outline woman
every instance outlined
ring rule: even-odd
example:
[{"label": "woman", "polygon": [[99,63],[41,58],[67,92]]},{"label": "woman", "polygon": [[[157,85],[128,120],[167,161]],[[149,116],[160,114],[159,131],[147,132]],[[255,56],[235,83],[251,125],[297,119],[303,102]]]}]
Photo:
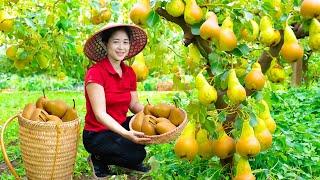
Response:
[{"label": "woman", "polygon": [[86,109],[85,124],[83,134],[83,141],[85,149],[90,153],[88,160],[94,171],[94,176],[99,177],[104,177],[112,173],[107,165],[116,165],[138,171],[147,172],[149,169],[145,167],[142,163],[146,155],[143,143],[151,139],[145,137],[143,133],[129,130],[129,122],[131,117],[125,117],[129,109],[133,114],[143,110],[143,105],[139,103],[138,96],[136,90],[136,76],[132,68],[124,64],[123,60],[130,58],[142,51],[147,42],[147,35],[141,28],[131,25],[111,24],[96,33],[88,39],[84,47],[84,51],[87,57],[95,63],[87,72],[85,78],[85,87]]}]

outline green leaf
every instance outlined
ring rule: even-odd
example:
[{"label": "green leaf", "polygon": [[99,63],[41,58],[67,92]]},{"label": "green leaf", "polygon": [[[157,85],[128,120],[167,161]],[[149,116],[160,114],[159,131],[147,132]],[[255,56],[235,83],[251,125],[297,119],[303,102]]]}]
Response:
[{"label": "green leaf", "polygon": [[200,35],[200,28],[202,24],[203,23],[198,23],[191,26],[191,31],[193,35]]},{"label": "green leaf", "polygon": [[24,18],[25,21],[27,25],[33,29],[34,31],[36,28],[36,27],[32,20],[31,20],[28,18]]},{"label": "green leaf", "polygon": [[158,22],[159,24],[160,19],[160,16],[153,10],[152,10],[149,15],[147,21],[147,23],[148,27],[152,27],[156,25]]}]

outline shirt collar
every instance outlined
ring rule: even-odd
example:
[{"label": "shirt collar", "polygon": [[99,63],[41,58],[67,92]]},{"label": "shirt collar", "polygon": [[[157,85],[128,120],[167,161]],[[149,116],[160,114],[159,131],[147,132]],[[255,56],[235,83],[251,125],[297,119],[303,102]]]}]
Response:
[{"label": "shirt collar", "polygon": [[[117,72],[116,72],[108,58],[105,58],[101,60],[102,65],[104,68],[105,69],[110,73],[113,74],[117,74]],[[120,66],[122,70],[123,73],[125,70],[125,65],[123,61],[121,61]]]}]

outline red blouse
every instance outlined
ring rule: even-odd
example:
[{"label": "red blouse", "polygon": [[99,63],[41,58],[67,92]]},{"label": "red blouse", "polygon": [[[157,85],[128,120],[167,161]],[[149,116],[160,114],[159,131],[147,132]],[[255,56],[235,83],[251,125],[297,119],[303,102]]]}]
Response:
[{"label": "red blouse", "polygon": [[[136,91],[136,77],[135,73],[131,67],[126,65],[122,61],[120,65],[122,70],[122,77],[116,72],[108,59],[107,58],[98,62],[89,68],[85,76],[85,86],[89,83],[96,83],[103,86],[105,92],[106,106],[106,112],[121,124],[126,120],[126,115],[128,111],[131,98],[131,91]],[[96,120],[87,92],[85,87],[86,109],[85,124],[84,129],[90,131],[100,132],[101,131],[108,130],[108,128]]]}]

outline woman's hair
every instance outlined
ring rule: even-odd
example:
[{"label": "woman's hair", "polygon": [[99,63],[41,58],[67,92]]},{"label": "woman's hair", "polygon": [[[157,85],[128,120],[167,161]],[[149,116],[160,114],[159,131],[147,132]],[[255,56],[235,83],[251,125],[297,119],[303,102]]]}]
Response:
[{"label": "woman's hair", "polygon": [[121,30],[125,31],[129,38],[130,43],[131,41],[131,30],[127,27],[120,27],[116,28],[112,28],[105,32],[101,34],[102,41],[105,43],[107,43],[110,38],[114,32],[115,33],[117,31]]}]

